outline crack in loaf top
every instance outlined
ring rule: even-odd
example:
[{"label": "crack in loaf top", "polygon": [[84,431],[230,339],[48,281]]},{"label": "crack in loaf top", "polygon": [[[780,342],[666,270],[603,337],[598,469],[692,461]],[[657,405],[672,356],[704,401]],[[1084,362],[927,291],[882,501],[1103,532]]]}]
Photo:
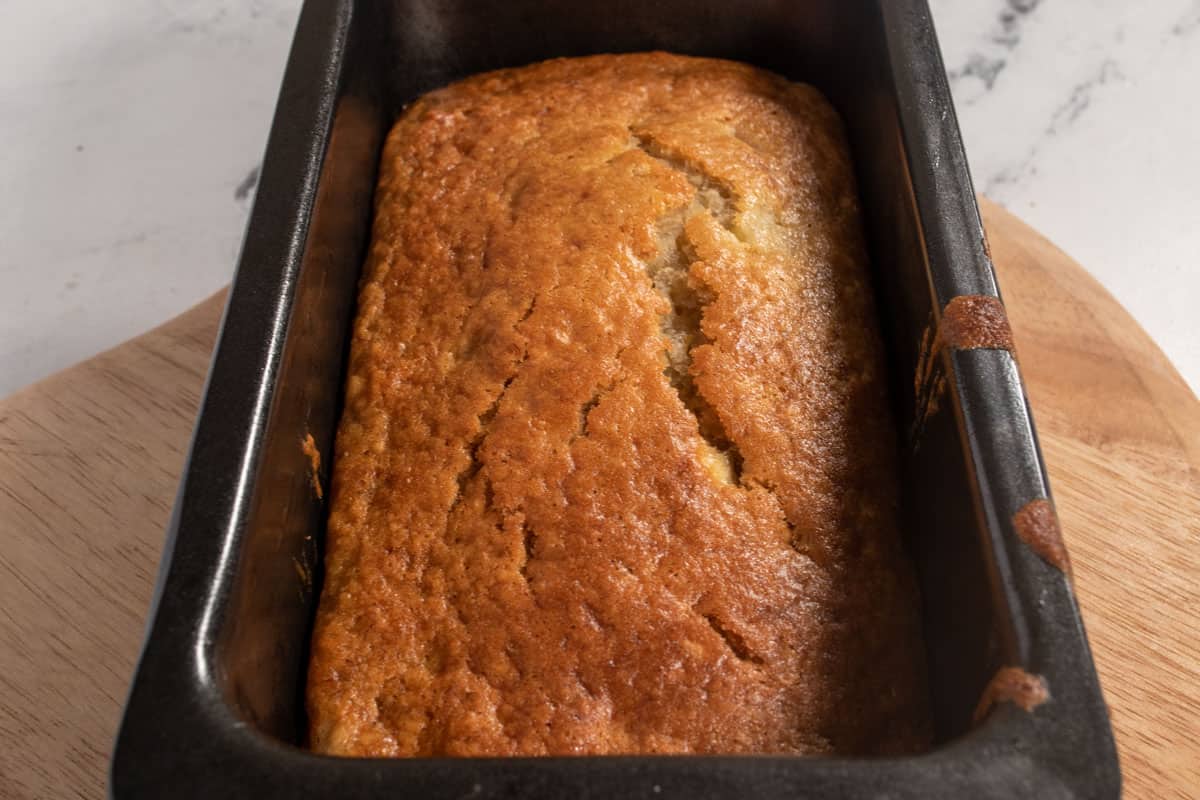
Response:
[{"label": "crack in loaf top", "polygon": [[817,91],[742,64],[658,54],[572,58],[477,76],[423,97],[406,110],[389,135],[382,158],[372,245],[363,278],[335,459],[323,589],[314,637],[308,691],[312,744],[322,752],[367,755],[689,752],[905,752],[921,747],[927,737],[914,582],[898,543],[893,448],[851,166],[837,117]]}]

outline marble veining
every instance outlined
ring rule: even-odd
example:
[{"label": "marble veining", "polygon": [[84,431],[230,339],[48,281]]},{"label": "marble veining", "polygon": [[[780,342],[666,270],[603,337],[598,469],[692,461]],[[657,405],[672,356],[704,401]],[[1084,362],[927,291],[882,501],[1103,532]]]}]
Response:
[{"label": "marble veining", "polygon": [[1026,174],[1035,169],[1040,149],[1046,140],[1055,137],[1077,121],[1089,106],[1094,89],[1111,81],[1123,78],[1117,63],[1110,59],[1104,59],[1093,74],[1074,85],[1065,99],[1053,110],[1045,127],[1015,164],[1006,166],[993,174],[983,176],[982,184],[977,180],[976,189],[990,196],[996,196],[1003,185],[1019,183]]},{"label": "marble veining", "polygon": [[1179,37],[1185,37],[1191,35],[1200,25],[1200,0],[1197,0],[1171,28],[1172,35]]},{"label": "marble veining", "polygon": [[1195,267],[1200,241],[1200,149],[1200,108],[1191,100],[1200,71],[1200,0],[1163,0],[1142,4],[1101,0],[930,0],[976,187],[1029,222],[1083,264],[1125,305],[1161,346],[1194,389],[1200,388],[1200,337],[1192,310],[1200,296],[1200,268]]},{"label": "marble veining", "polygon": [[248,171],[244,178],[240,181],[234,189],[233,195],[235,200],[240,202],[249,200],[257,186],[260,177],[261,165],[256,165]]},{"label": "marble veining", "polygon": [[[10,3],[5,8],[6,47],[0,49],[0,188],[0,281],[0,396],[126,339],[182,311],[229,280],[258,182],[263,148],[301,0],[65,0],[59,3]],[[1028,221],[1088,267],[1153,335],[1194,388],[1200,386],[1200,337],[1193,319],[1200,292],[1200,115],[1193,100],[1200,71],[1200,0],[930,0],[976,186]]]},{"label": "marble veining", "polygon": [[[986,35],[968,55],[965,64],[947,70],[949,78],[958,85],[964,84],[963,79],[975,79],[981,84],[980,91],[989,91],[1008,62],[1008,56],[1019,46],[1023,23],[1030,13],[1034,11],[1042,0],[1011,0],[1000,7],[992,25]],[[969,93],[963,87],[955,102],[970,105],[981,92]]]}]

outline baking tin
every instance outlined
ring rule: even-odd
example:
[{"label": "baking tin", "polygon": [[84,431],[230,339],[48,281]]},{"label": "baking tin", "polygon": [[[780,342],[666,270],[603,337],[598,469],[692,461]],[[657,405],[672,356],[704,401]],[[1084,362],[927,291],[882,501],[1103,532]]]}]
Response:
[{"label": "baking tin", "polygon": [[[110,791],[116,798],[679,797],[1097,798],[1118,796],[1120,779],[1107,715],[1068,578],[1030,549],[1013,528],[1013,514],[1049,491],[1016,361],[1009,349],[938,347],[938,322],[952,297],[998,295],[928,8],[923,0],[815,0],[804,2],[706,0],[472,3],[466,0],[308,0],[300,17],[257,193],[166,544],[147,637],[112,761]],[[867,759],[765,756],[436,759],[341,759],[305,752],[302,693],[325,509],[313,481],[328,485],[329,457],[316,470],[301,446],[308,435],[322,455],[331,453],[359,269],[365,252],[381,137],[402,105],[422,92],[473,72],[560,56],[653,49],[736,58],[818,85],[844,115],[855,158],[902,442],[904,535],[918,565],[937,744],[917,757]],[[989,679],[1003,666],[1017,666],[1045,680],[1051,699],[1030,711],[1002,701],[977,725],[971,719]]]}]

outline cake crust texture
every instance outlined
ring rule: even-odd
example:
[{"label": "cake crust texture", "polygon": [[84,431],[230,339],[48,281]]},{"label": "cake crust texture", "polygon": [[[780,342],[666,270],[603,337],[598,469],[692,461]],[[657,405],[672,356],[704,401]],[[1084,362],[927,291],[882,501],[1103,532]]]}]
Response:
[{"label": "cake crust texture", "polygon": [[898,535],[896,446],[850,156],[838,116],[818,91],[745,64],[656,53],[564,59],[476,76],[424,96],[405,110],[386,139],[334,458],[324,574],[307,685],[311,746],[324,753],[385,756],[658,753],[903,753],[926,746],[928,725],[915,581]]}]

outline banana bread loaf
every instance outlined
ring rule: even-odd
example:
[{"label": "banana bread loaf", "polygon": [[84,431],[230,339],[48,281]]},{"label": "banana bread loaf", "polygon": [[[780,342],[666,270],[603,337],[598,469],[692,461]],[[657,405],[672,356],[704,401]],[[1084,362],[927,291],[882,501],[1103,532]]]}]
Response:
[{"label": "banana bread loaf", "polygon": [[314,750],[347,755],[468,755],[746,752],[898,754],[926,746],[929,726],[915,582],[897,530],[896,440],[885,397],[884,370],[850,160],[837,115],[815,89],[739,63],[655,53],[566,59],[476,76],[425,96],[406,109],[388,137],[381,162],[372,245],[364,272],[335,457],[323,587],[313,639],[307,699]]}]

